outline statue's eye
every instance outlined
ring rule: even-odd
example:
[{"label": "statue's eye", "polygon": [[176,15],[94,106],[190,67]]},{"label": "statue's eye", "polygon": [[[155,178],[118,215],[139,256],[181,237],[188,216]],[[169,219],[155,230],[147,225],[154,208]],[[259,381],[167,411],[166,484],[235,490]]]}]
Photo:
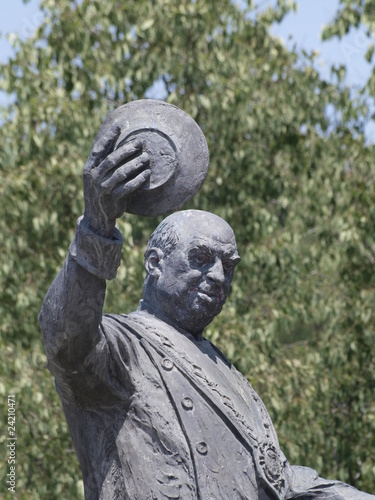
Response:
[{"label": "statue's eye", "polygon": [[233,261],[229,260],[224,260],[223,263],[223,267],[225,271],[225,272],[229,273],[233,272],[234,268],[234,264]]},{"label": "statue's eye", "polygon": [[193,261],[195,264],[200,266],[205,264],[207,261],[208,260],[206,255],[202,254],[198,254],[194,256]]},{"label": "statue's eye", "polygon": [[193,267],[201,267],[208,263],[212,260],[212,256],[210,252],[206,251],[206,249],[195,249],[194,251],[189,254],[189,258],[190,262]]}]

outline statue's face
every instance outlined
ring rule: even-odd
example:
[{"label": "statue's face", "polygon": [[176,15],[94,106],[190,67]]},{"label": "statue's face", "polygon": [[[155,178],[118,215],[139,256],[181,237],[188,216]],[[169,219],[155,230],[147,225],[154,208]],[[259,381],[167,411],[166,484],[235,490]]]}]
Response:
[{"label": "statue's face", "polygon": [[226,300],[234,273],[234,269],[240,259],[238,255],[233,232],[229,225],[222,219],[212,214],[205,213],[204,216],[187,218],[184,222],[181,238],[174,250],[166,257],[162,259],[160,276],[156,283],[156,287],[158,302],[157,306],[173,323],[177,323],[180,327],[194,334],[200,333],[220,312]]}]

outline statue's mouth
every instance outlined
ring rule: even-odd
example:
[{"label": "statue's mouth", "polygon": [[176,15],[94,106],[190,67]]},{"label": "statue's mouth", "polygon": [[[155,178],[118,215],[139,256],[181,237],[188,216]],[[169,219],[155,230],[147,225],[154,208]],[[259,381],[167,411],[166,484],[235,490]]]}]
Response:
[{"label": "statue's mouth", "polygon": [[221,290],[213,289],[201,289],[199,288],[195,290],[198,296],[201,300],[205,302],[214,304],[215,303],[222,303],[224,294]]},{"label": "statue's mouth", "polygon": [[219,298],[218,295],[205,292],[198,291],[197,294],[201,299],[205,301],[210,303],[215,302],[220,299]]}]

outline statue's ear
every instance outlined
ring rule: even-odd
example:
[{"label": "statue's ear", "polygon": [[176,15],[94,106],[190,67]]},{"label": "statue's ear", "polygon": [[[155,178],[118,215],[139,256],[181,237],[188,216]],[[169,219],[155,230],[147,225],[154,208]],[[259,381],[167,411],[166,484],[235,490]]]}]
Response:
[{"label": "statue's ear", "polygon": [[153,277],[157,279],[160,277],[162,269],[163,252],[158,248],[152,247],[146,251],[145,256],[145,267],[148,274]]}]

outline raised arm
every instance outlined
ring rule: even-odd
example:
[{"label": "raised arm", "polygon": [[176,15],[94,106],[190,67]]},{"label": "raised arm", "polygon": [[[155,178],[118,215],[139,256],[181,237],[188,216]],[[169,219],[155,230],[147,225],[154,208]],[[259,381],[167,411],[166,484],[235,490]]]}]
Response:
[{"label": "raised arm", "polygon": [[74,239],[69,248],[69,254],[60,272],[51,286],[45,298],[39,318],[50,369],[58,380],[60,372],[75,371],[100,339],[99,325],[101,320],[106,285],[105,280],[115,278],[121,255],[122,239],[120,232],[115,228],[116,219],[124,213],[129,196],[143,185],[150,175],[148,154],[144,153],[142,142],[136,139],[127,143],[115,151],[113,149],[120,132],[119,127],[113,127],[101,137],[97,137],[85,168],[83,177],[85,206],[84,216],[78,220],[77,229]]}]

